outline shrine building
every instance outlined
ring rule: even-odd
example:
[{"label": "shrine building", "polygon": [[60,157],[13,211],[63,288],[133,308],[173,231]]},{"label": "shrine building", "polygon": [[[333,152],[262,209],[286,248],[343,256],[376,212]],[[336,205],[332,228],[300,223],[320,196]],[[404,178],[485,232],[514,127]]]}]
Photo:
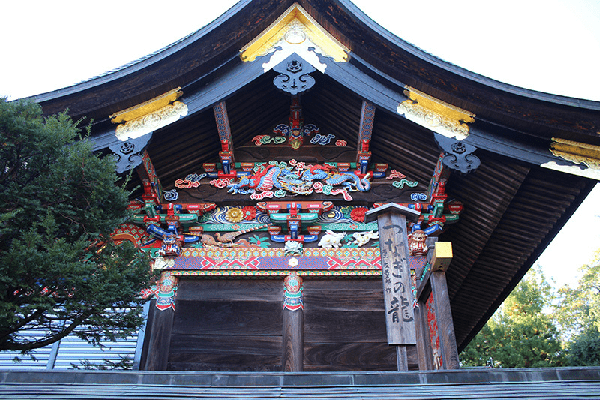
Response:
[{"label": "shrine building", "polygon": [[600,103],[537,92],[494,81],[441,60],[413,46],[380,27],[348,0],[242,0],[207,26],[157,52],[113,72],[76,85],[33,97],[48,115],[68,109],[71,118],[93,120],[91,138],[98,153],[116,156],[118,174],[132,173],[131,220],[115,231],[114,240],[128,240],[152,255],[152,268],[160,272],[160,282],[143,294],[152,298],[138,369],[149,371],[407,371],[451,370],[459,368],[459,354],[493,314],[600,179]]}]

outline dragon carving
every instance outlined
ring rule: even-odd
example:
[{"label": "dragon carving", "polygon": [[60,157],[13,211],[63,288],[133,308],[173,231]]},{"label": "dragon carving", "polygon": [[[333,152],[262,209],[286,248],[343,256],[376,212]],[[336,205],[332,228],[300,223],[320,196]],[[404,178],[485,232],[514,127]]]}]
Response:
[{"label": "dragon carving", "polygon": [[334,186],[341,185],[348,191],[368,191],[370,188],[370,174],[367,174],[363,179],[352,172],[339,172],[336,167],[329,165],[312,165],[305,169],[277,166],[279,165],[270,165],[250,177],[242,177],[239,182],[233,183],[228,185],[228,192],[235,194],[249,194],[261,191],[269,191],[275,188],[289,192],[296,195],[300,194],[307,195],[313,193],[316,181],[322,181],[321,185],[327,185],[330,189]]}]

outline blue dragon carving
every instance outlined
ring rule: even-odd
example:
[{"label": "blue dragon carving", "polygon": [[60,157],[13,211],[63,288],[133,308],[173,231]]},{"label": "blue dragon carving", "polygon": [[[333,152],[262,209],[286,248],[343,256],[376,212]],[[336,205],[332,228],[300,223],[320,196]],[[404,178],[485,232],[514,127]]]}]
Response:
[{"label": "blue dragon carving", "polygon": [[250,194],[256,191],[269,191],[275,188],[288,191],[295,194],[302,194],[307,195],[313,193],[313,182],[320,181],[331,187],[338,185],[343,185],[347,191],[368,191],[370,188],[370,173],[362,179],[352,172],[339,172],[335,167],[328,165],[315,165],[306,170],[299,176],[299,172],[294,172],[291,167],[284,167],[277,165],[269,165],[269,166],[249,177],[242,177],[239,182],[228,185],[228,192],[235,194]]}]

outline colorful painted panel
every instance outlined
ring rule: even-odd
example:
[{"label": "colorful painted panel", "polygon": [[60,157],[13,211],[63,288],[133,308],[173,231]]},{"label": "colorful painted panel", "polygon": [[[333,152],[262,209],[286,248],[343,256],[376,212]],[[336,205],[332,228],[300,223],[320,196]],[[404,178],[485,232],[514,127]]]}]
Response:
[{"label": "colorful painted panel", "polygon": [[156,192],[158,200],[162,198],[162,186],[147,151],[144,151],[142,159],[143,165],[146,172],[148,176],[148,179]]},{"label": "colorful painted panel", "polygon": [[217,123],[217,127],[221,141],[231,142],[231,134],[227,112],[225,102],[219,102],[213,107],[216,123]]},{"label": "colorful painted panel", "polygon": [[375,248],[367,248],[363,249],[353,248],[335,250],[327,249],[305,249],[302,256],[294,257],[285,255],[285,249],[212,249],[201,248],[197,249],[184,249],[180,257],[174,259],[172,265],[166,268],[173,270],[301,270],[381,270],[379,250]]},{"label": "colorful painted panel", "polygon": [[363,101],[361,109],[361,117],[359,135],[359,144],[366,140],[370,142],[373,128],[373,122],[375,114],[376,108],[371,102]]},{"label": "colorful painted panel", "polygon": [[178,286],[177,287],[178,279],[169,271],[164,271],[161,275],[161,277],[157,284],[148,289],[144,290],[141,294],[142,298],[156,297],[156,308],[161,311],[170,309],[175,310],[175,302]]},{"label": "colorful painted panel", "polygon": [[433,294],[431,293],[428,298],[426,303],[427,313],[427,320],[429,329],[429,333],[433,358],[433,364],[435,369],[441,369],[442,365],[442,358],[437,320],[435,313],[435,309],[433,297]]},{"label": "colorful painted panel", "polygon": [[296,273],[294,272],[285,278],[284,283],[284,293],[283,308],[288,310],[293,311],[304,309],[303,296],[303,283],[301,277]]}]

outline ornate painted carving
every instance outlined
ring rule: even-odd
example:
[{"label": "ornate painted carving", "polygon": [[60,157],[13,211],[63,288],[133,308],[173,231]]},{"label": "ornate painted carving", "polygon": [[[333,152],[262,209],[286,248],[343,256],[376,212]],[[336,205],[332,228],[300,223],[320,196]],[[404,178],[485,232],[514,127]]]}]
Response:
[{"label": "ornate painted carving", "polygon": [[335,136],[330,134],[325,137],[318,134],[319,128],[312,124],[304,125],[304,120],[302,116],[302,109],[299,100],[299,96],[292,96],[290,109],[289,124],[280,124],[275,127],[273,132],[282,136],[278,138],[272,138],[266,135],[260,135],[253,138],[256,146],[272,142],[276,144],[283,143],[287,140],[289,145],[294,149],[298,149],[302,145],[304,137],[315,133],[316,135],[311,139],[311,143],[316,144],[318,143],[323,145],[328,144],[329,140]]},{"label": "ornate painted carving", "polygon": [[325,135],[321,135],[317,133],[310,141],[311,144],[328,145],[331,141],[331,140],[335,138],[335,135],[331,134]]},{"label": "ornate painted carving", "polygon": [[374,104],[365,100],[362,102],[361,113],[361,117],[359,129],[359,134],[358,143],[362,143],[364,139],[365,140],[371,140],[372,132],[373,128],[373,124],[375,113],[376,108]]},{"label": "ornate painted carving", "polygon": [[284,250],[285,248],[285,254],[286,256],[291,255],[302,255],[303,250],[303,246],[301,242],[295,241],[287,241],[286,240]]},{"label": "ornate painted carving", "polygon": [[418,183],[417,181],[411,181],[405,178],[404,178],[399,181],[394,181],[392,182],[392,186],[396,188],[403,189],[405,185],[409,187],[415,187],[419,184]]},{"label": "ornate painted carving", "polygon": [[[337,167],[329,165],[314,165],[307,169],[299,166],[289,167],[284,163],[271,162],[265,167],[261,166],[259,171],[250,176],[243,176],[227,185],[228,191],[233,194],[240,194],[249,195],[253,199],[258,200],[268,197],[283,197],[290,193],[294,195],[308,195],[314,192],[334,195],[343,193],[345,201],[353,200],[348,192],[353,191],[368,191],[370,187],[370,177],[368,173],[363,179],[351,172],[340,172]],[[343,186],[336,190],[334,186]],[[279,190],[273,193],[273,189]]]},{"label": "ornate painted carving", "polygon": [[113,240],[117,241],[127,237],[127,240],[131,241],[137,247],[138,247],[148,241],[150,237],[149,236],[144,229],[136,225],[130,223],[119,225],[115,231],[112,236]]},{"label": "ornate painted carving", "polygon": [[[162,267],[172,273],[173,276],[286,276],[293,271],[301,271],[302,275],[315,277],[328,276],[381,277],[382,271],[380,252],[378,248],[355,248],[333,249],[305,248],[301,256],[293,256],[285,255],[285,249],[245,248],[208,248],[184,249],[180,257],[168,259],[163,259]],[[410,270],[419,270],[423,268],[424,257],[409,257]]]},{"label": "ornate painted carving", "polygon": [[[277,136],[273,137],[268,135],[258,135],[252,138],[253,141],[256,146],[260,146],[264,144],[281,144],[287,142],[287,137],[281,136]],[[285,135],[286,130],[289,129],[288,125],[281,124],[277,126],[274,130],[275,133],[283,134]]]},{"label": "ornate painted carving", "polygon": [[[148,178],[148,181],[152,190],[156,195],[155,201],[158,202],[162,196],[162,190],[163,192],[162,186],[149,155],[147,151],[144,151],[143,158],[142,156],[144,170]],[[148,189],[144,183],[144,190]]]},{"label": "ornate painted carving", "polygon": [[353,221],[360,222],[364,222],[365,220],[365,215],[368,210],[368,208],[364,207],[357,207],[352,209],[350,213],[350,217]]},{"label": "ornate painted carving", "polygon": [[468,123],[474,122],[474,114],[456,107],[418,91],[408,86],[404,93],[409,98],[397,106],[397,112],[404,115],[408,119],[443,136],[451,138],[464,139],[469,135],[469,127]]},{"label": "ornate painted carving", "polygon": [[198,239],[204,246],[209,247],[232,247],[238,244],[233,242],[237,237],[243,234],[260,229],[265,228],[267,225],[261,225],[259,226],[243,230],[233,232],[229,232],[223,233],[217,232],[214,237],[209,234],[204,234],[200,233],[196,235]]},{"label": "ornate painted carving", "polygon": [[406,175],[405,175],[401,173],[396,170],[391,170],[389,175],[385,178],[388,179],[393,179],[397,178],[399,179],[406,178]]},{"label": "ornate painted carving", "polygon": [[[308,202],[317,205],[321,203],[325,206],[321,211],[313,214],[318,218],[308,221],[312,224],[316,224],[323,230],[346,231],[364,231],[377,229],[377,222],[364,223],[364,214],[367,209],[366,207],[338,206],[334,206],[329,202]],[[251,223],[273,224],[278,223],[279,219],[275,214],[271,220],[270,216],[274,214],[282,213],[282,224],[286,219],[286,207],[281,207],[268,209],[267,204],[272,207],[274,202],[260,202],[257,206],[255,222]],[[225,211],[229,207],[220,207],[215,210],[205,214],[200,221],[203,225],[205,230],[212,230],[213,224],[216,230],[230,230],[233,225],[228,224],[224,216]],[[240,226],[253,225],[247,222],[243,222]],[[313,208],[306,208],[310,213],[316,210]],[[305,202],[296,202],[296,204],[301,204]],[[286,206],[291,203],[285,202]],[[311,227],[306,228],[310,231]]]},{"label": "ornate painted carving", "polygon": [[175,301],[177,289],[177,277],[173,275],[170,271],[163,271],[157,284],[146,290],[141,293],[142,298],[148,298],[152,296],[156,296],[156,307],[161,311],[169,309],[175,310]]},{"label": "ornate painted carving", "polygon": [[136,167],[142,163],[144,155],[142,153],[151,136],[150,134],[120,142],[114,142],[109,145],[110,149],[116,157],[116,169],[117,173],[122,173]]},{"label": "ornate painted carving", "polygon": [[426,242],[427,236],[423,230],[417,229],[408,235],[408,239],[409,253],[412,256],[425,256],[428,250]]},{"label": "ornate painted carving", "polygon": [[234,223],[238,223],[244,219],[244,215],[241,209],[237,208],[232,208],[227,211],[226,216],[227,221]]},{"label": "ornate painted carving", "polygon": [[223,170],[222,173],[225,175],[229,175],[232,173],[232,169],[234,165],[233,150],[233,146],[227,111],[225,102],[222,101],[214,105],[213,109],[222,148],[219,154]]},{"label": "ornate painted carving", "polygon": [[319,242],[319,246],[323,248],[338,248],[342,247],[341,241],[343,240],[346,235],[345,233],[337,233],[330,230],[327,230]]},{"label": "ornate painted carving", "polygon": [[159,233],[155,230],[148,230],[148,232],[161,237],[162,243],[160,248],[157,253],[160,257],[175,257],[180,255],[181,251],[181,244],[183,243],[184,239],[183,235],[179,235],[177,228],[175,224],[169,224],[167,230],[161,230]]},{"label": "ornate painted carving", "polygon": [[478,157],[472,154],[476,149],[476,147],[463,142],[438,135],[436,135],[436,139],[444,151],[445,155],[442,163],[452,169],[457,170],[463,173],[467,173],[475,170],[481,163]]},{"label": "ornate painted carving", "polygon": [[429,331],[430,342],[433,355],[433,365],[436,370],[441,369],[442,365],[442,356],[441,352],[438,326],[435,311],[433,296],[431,293],[426,302],[427,315],[427,319]]},{"label": "ornate painted carving", "polygon": [[[291,257],[285,255],[285,248],[250,248],[228,247],[212,248],[205,247],[201,248],[189,248],[183,249],[181,256],[173,259],[174,264],[168,268],[175,270],[237,270],[241,272],[253,270],[286,270],[290,269],[327,271],[328,270],[381,270],[379,249],[375,247],[330,249],[312,248],[304,248],[301,257]],[[302,262],[294,267],[289,264],[290,258],[296,258]]]},{"label": "ornate painted carving", "polygon": [[213,109],[219,135],[221,141],[231,142],[231,134],[225,101],[222,101],[214,105]]},{"label": "ornate painted carving", "polygon": [[304,308],[303,299],[303,284],[302,279],[297,273],[293,272],[285,278],[284,283],[284,291],[283,308],[292,311],[298,310]]},{"label": "ornate painted carving", "polygon": [[378,240],[379,238],[379,234],[378,232],[370,231],[367,231],[363,232],[356,232],[351,235],[354,239],[352,243],[354,245],[357,247],[360,247],[367,244],[371,240]]},{"label": "ornate painted carving", "polygon": [[180,101],[176,101],[157,110],[128,121],[117,126],[115,133],[118,139],[124,141],[131,138],[132,139],[138,138],[172,123],[176,121],[180,118],[187,115],[187,105]]}]

